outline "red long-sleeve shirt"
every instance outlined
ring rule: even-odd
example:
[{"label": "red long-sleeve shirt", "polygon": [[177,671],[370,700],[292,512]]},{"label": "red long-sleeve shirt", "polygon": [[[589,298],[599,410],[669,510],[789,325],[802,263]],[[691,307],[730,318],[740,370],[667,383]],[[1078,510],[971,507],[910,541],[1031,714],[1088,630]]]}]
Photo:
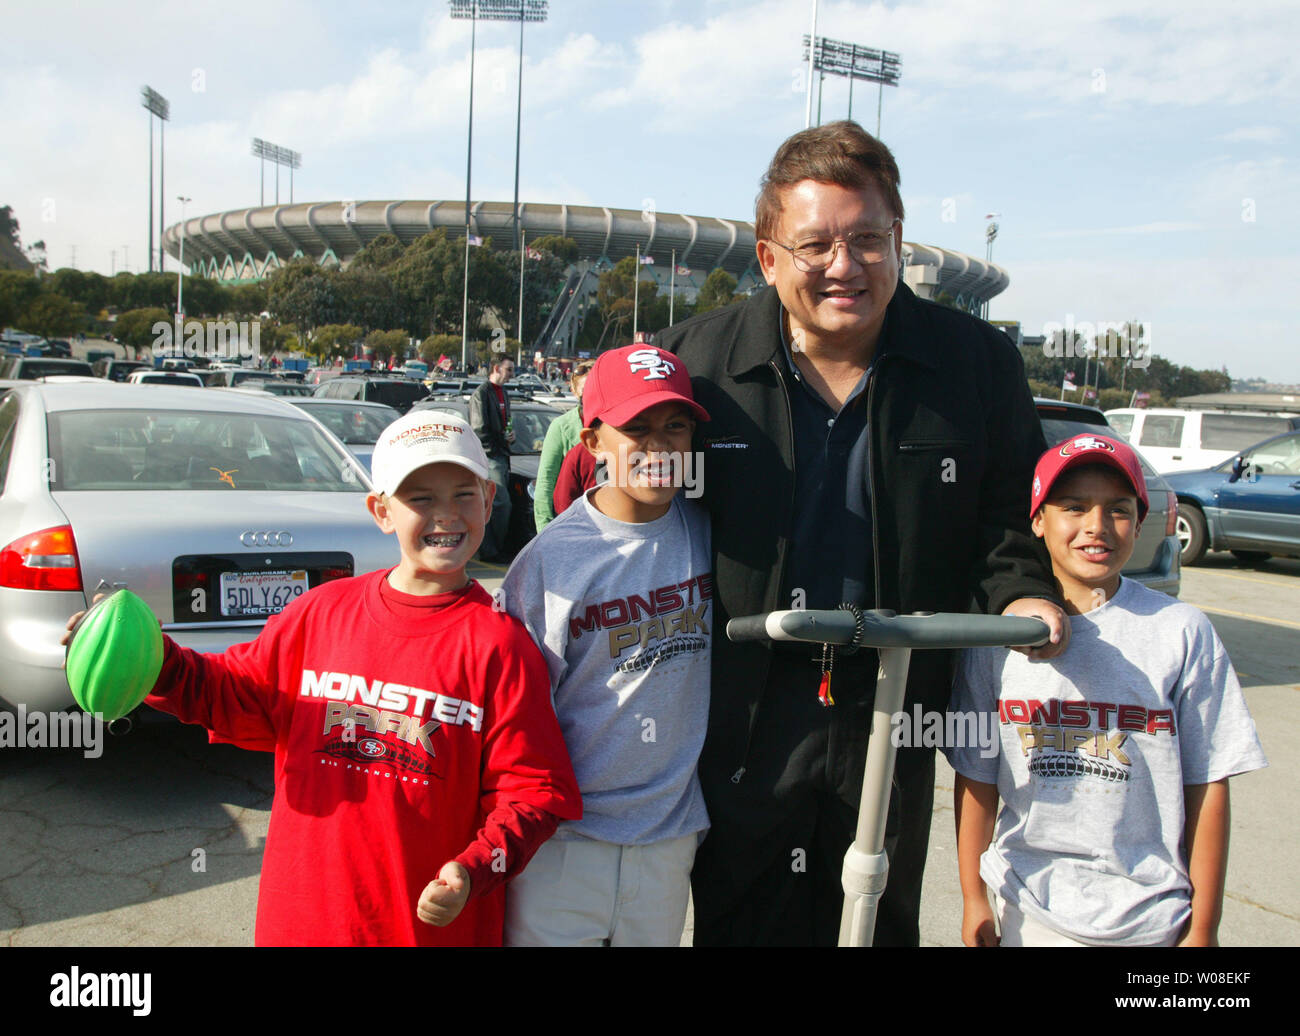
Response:
[{"label": "red long-sleeve shirt", "polygon": [[[460,592],[424,598],[394,592],[382,571],[317,587],[271,619],[257,639],[214,656],[192,652],[168,639],[163,669],[148,704],[209,728],[211,739],[275,753],[276,788],[262,867],[256,934],[259,945],[501,945],[505,880],[522,869],[561,819],[581,817],[580,795],[550,700],[546,663],[521,626],[500,611],[477,583]],[[455,858],[471,872],[471,897],[456,920],[442,928],[421,923],[414,913],[420,894],[446,862]]]}]

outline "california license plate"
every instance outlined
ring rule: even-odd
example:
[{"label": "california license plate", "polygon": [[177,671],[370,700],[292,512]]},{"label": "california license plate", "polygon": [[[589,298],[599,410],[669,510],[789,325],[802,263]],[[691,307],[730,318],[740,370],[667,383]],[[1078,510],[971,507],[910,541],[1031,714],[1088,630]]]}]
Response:
[{"label": "california license plate", "polygon": [[223,617],[236,618],[264,617],[277,614],[293,600],[307,591],[309,586],[307,570],[261,572],[226,572],[221,574],[221,613]]}]

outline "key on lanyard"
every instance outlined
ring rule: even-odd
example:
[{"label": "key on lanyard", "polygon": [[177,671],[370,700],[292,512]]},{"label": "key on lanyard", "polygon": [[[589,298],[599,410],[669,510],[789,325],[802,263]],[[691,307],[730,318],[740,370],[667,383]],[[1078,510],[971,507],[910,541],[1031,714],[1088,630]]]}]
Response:
[{"label": "key on lanyard", "polygon": [[819,687],[819,699],[823,706],[829,707],[835,704],[830,692],[830,688],[834,658],[834,645],[822,643],[820,661],[822,675]]}]

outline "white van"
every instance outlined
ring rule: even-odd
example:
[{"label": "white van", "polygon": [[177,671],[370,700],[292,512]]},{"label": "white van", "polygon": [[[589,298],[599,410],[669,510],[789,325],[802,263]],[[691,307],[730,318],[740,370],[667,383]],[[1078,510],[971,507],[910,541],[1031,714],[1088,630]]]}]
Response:
[{"label": "white van", "polygon": [[1136,409],[1123,408],[1105,411],[1108,422],[1145,456],[1161,474],[1209,468],[1233,457],[1249,446],[1275,435],[1300,428],[1300,415],[1292,413],[1262,413],[1235,411],[1189,410],[1166,408]]}]

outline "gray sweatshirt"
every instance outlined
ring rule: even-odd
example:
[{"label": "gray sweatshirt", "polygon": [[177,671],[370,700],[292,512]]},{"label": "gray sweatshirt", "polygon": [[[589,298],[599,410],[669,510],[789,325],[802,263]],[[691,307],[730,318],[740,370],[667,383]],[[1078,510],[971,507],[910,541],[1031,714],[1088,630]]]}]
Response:
[{"label": "gray sweatshirt", "polygon": [[549,524],[515,559],[500,590],[502,606],[525,625],[547,660],[556,711],[583,797],[583,819],[561,824],[556,838],[584,837],[622,845],[644,844],[703,831],[709,824],[696,769],[708,718],[712,616],[712,589],[708,519],[698,505],[678,494],[665,516],[648,523],[629,524],[606,517],[591,504],[589,493]]}]

